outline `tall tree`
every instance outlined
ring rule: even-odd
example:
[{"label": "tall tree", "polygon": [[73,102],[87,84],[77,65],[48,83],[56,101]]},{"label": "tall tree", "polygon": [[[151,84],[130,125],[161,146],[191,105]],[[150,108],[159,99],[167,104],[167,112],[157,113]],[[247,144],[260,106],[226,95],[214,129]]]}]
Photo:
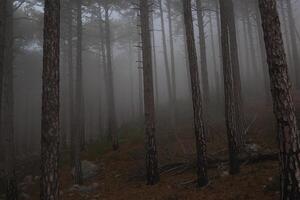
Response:
[{"label": "tall tree", "polygon": [[204,103],[207,105],[209,101],[209,88],[208,73],[207,64],[206,45],[204,27],[204,22],[203,17],[204,15],[202,5],[202,0],[196,0],[197,15],[198,27],[199,38],[200,54],[201,69],[201,73],[203,88],[203,95]]},{"label": "tall tree", "polygon": [[271,90],[273,101],[273,108],[277,123],[277,129],[279,142],[280,152],[281,185],[281,200],[289,200],[300,199],[300,159],[299,155],[300,145],[300,138],[296,122],[295,109],[291,94],[291,85],[288,73],[288,67],[285,54],[281,30],[280,27],[280,21],[278,15],[276,1],[274,0],[259,0],[263,31],[264,33],[265,46],[267,54],[271,84]]},{"label": "tall tree", "polygon": [[[6,20],[6,6],[7,0],[1,0],[0,3],[0,96],[2,96],[2,86],[3,74],[4,60],[4,56],[5,38]],[[1,117],[2,109],[2,98],[0,98],[0,115]],[[2,142],[4,141],[2,139],[0,140],[0,144],[1,148],[3,146]],[[0,155],[1,159],[3,156],[3,151],[0,151],[1,152]],[[0,133],[0,139],[3,138],[1,132]],[[0,130],[1,128],[1,124],[2,124],[0,119]]]},{"label": "tall tree", "polygon": [[184,16],[186,35],[187,46],[189,62],[190,74],[191,80],[192,96],[194,115],[194,128],[196,140],[197,156],[197,171],[198,179],[197,181],[199,186],[204,186],[208,184],[207,167],[206,142],[206,132],[205,124],[203,119],[203,115],[202,100],[198,70],[197,55],[195,44],[193,22],[191,3],[191,0],[182,0],[183,4]]},{"label": "tall tree", "polygon": [[44,25],[43,70],[42,104],[42,120],[41,153],[41,186],[40,188],[41,192],[40,196],[41,200],[59,200],[59,182],[58,178],[59,174],[58,172],[59,158],[59,89],[59,73],[60,31],[60,0],[45,0],[44,17]]},{"label": "tall tree", "polygon": [[4,54],[3,65],[4,63],[3,72],[3,92],[2,96],[3,100],[2,117],[2,130],[4,141],[5,161],[5,165],[6,187],[6,200],[14,200],[18,199],[17,185],[17,181],[15,171],[15,150],[14,127],[14,110],[13,81],[13,48],[14,44],[13,29],[13,1],[9,0],[6,4],[5,10],[6,16],[4,16],[6,19],[4,24],[5,28]]},{"label": "tall tree", "polygon": [[234,64],[232,60],[231,53],[231,41],[232,41],[231,37],[233,37],[229,29],[230,23],[230,19],[229,15],[230,9],[230,0],[220,0],[221,30],[222,51],[223,65],[224,84],[225,102],[225,108],[226,122],[228,142],[229,149],[230,171],[231,174],[235,174],[239,172],[238,151],[237,137],[238,131],[238,121],[236,113],[238,112],[235,105],[236,104],[235,95],[234,69]]},{"label": "tall tree", "polygon": [[149,19],[149,0],[139,0],[140,9],[141,27],[142,49],[143,64],[144,96],[145,125],[146,145],[146,166],[147,184],[152,185],[156,184],[159,180],[158,162],[157,155],[157,151],[155,135],[155,116],[154,93],[153,85],[152,62],[152,56],[151,39]]},{"label": "tall tree", "polygon": [[80,149],[83,150],[85,149],[85,127],[84,104],[83,83],[83,79],[82,58],[82,0],[78,0],[76,1],[77,17],[77,35],[76,56],[76,76],[77,74],[76,83],[76,99],[75,97],[76,104],[75,108],[77,111],[76,115],[77,117],[76,123],[78,127],[75,131],[79,131],[80,143]]},{"label": "tall tree", "polygon": [[169,66],[169,62],[167,44],[166,33],[165,29],[164,14],[162,2],[164,0],[159,0],[159,8],[161,25],[162,37],[163,53],[165,66],[166,72],[167,88],[169,104],[171,106],[171,110],[170,115],[172,130],[175,126],[175,120],[173,104],[172,85],[171,74]]},{"label": "tall tree", "polygon": [[[240,149],[242,149],[244,145],[245,141],[244,134],[244,125],[245,121],[244,116],[244,108],[242,94],[242,90],[240,74],[239,58],[236,31],[235,18],[233,2],[232,0],[223,0],[228,4],[224,7],[226,10],[226,18],[227,29],[229,32],[229,44],[230,60],[232,68],[232,75],[234,83],[234,96],[233,100],[235,101],[234,105],[236,110],[234,113],[236,116],[236,120],[237,120],[236,124],[237,128],[238,131],[236,136],[239,148]],[[224,63],[224,58],[223,61]]]},{"label": "tall tree", "polygon": [[119,148],[118,137],[117,133],[116,112],[115,106],[114,89],[113,71],[112,62],[111,38],[110,22],[109,15],[110,6],[106,0],[104,4],[105,16],[105,35],[106,47],[107,65],[108,93],[109,97],[108,106],[109,113],[108,111],[108,131],[109,136],[112,141],[113,149],[116,150]]},{"label": "tall tree", "polygon": [[74,107],[76,112],[75,121],[77,126],[75,131],[74,140],[73,158],[74,160],[72,164],[73,164],[73,172],[74,183],[77,184],[82,184],[82,172],[81,167],[80,152],[82,145],[82,135],[84,130],[83,107],[82,76],[82,0],[77,0],[76,2],[77,16],[77,44],[76,48],[77,52],[76,63],[76,80],[75,89],[76,87],[75,98]]},{"label": "tall tree", "polygon": [[[173,26],[172,18],[171,5],[171,0],[167,0],[166,2],[167,8],[168,26],[169,32],[170,53],[171,65],[171,70],[172,88],[172,114],[174,122],[172,123],[176,124],[176,112],[177,96],[176,77],[175,57],[174,49],[174,45]],[[175,124],[174,127],[172,128],[175,128]]]}]

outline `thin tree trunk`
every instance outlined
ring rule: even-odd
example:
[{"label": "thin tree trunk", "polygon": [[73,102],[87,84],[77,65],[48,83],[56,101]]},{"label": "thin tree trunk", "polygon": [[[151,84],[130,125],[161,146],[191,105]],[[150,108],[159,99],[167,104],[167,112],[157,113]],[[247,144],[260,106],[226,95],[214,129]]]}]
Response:
[{"label": "thin tree trunk", "polygon": [[13,31],[13,1],[7,1],[5,10],[6,9],[5,13],[8,14],[5,17],[5,35],[4,48],[4,53],[3,84],[3,95],[2,122],[2,128],[4,140],[5,154],[5,165],[6,189],[6,200],[18,200],[17,181],[15,171],[15,151],[14,128],[14,106],[13,83],[13,56],[13,48],[14,44]]},{"label": "thin tree trunk", "polygon": [[[3,88],[2,83],[3,85],[3,77],[4,59],[4,55],[5,41],[6,33],[5,35],[6,27],[6,17],[7,13],[6,12],[6,8],[7,0],[0,0],[0,96],[2,96],[2,92]],[[2,139],[0,141],[0,148],[1,146],[0,153],[0,158],[3,158],[4,155],[3,154],[4,150],[2,148],[4,144],[3,143],[2,145],[3,141]],[[2,116],[2,98],[0,98],[0,117]],[[3,138],[2,135],[2,130],[0,133],[0,138],[1,138]],[[0,131],[1,129],[1,124],[2,126],[1,118],[0,120]]]},{"label": "thin tree trunk", "polygon": [[231,23],[228,14],[230,11],[230,5],[229,0],[219,0],[220,4],[221,22],[221,34],[222,47],[223,69],[224,80],[225,102],[225,108],[226,122],[229,152],[230,170],[230,174],[235,174],[239,172],[238,151],[238,144],[237,140],[238,130],[238,121],[236,113],[237,111],[235,106],[236,102],[235,98],[234,75],[233,68],[234,68],[230,50],[231,50],[231,34],[229,24]]},{"label": "thin tree trunk", "polygon": [[73,155],[74,149],[74,141],[75,132],[74,113],[74,108],[75,110],[74,103],[74,78],[73,59],[73,40],[72,42],[73,34],[73,11],[72,0],[70,0],[68,6],[68,17],[67,15],[68,21],[68,31],[67,35],[68,47],[68,61],[69,81],[69,115],[70,125],[69,129],[70,133],[69,134],[71,139],[70,144],[71,142],[71,161],[72,165],[70,166],[73,166],[74,159]]},{"label": "thin tree trunk", "polygon": [[169,32],[170,50],[171,68],[172,89],[172,114],[174,122],[174,129],[176,125],[176,119],[177,111],[176,113],[177,100],[177,96],[176,77],[176,69],[175,62],[174,47],[173,30],[173,26],[172,21],[170,0],[167,0],[167,6],[168,20]]},{"label": "thin tree trunk", "polygon": [[277,123],[277,127],[280,151],[281,187],[281,200],[291,200],[300,199],[300,158],[299,156],[300,144],[298,128],[296,123],[295,108],[292,98],[291,91],[291,84],[289,80],[288,69],[283,43],[282,35],[280,27],[280,21],[279,19],[275,0],[259,0],[259,3],[266,50],[269,67],[269,71],[271,82],[271,89],[273,100],[273,108]]},{"label": "thin tree trunk", "polygon": [[215,81],[216,89],[216,102],[218,105],[221,104],[220,99],[220,74],[218,70],[218,67],[216,61],[217,60],[215,46],[215,41],[213,33],[214,33],[213,28],[213,26],[211,12],[209,14],[209,26],[211,38],[212,54],[214,70]]},{"label": "thin tree trunk", "polygon": [[76,52],[77,50],[76,59],[77,78],[76,83],[76,97],[75,101],[77,101],[77,104],[75,108],[77,109],[77,116],[78,120],[76,120],[76,122],[78,126],[77,131],[79,131],[80,143],[80,149],[81,151],[85,149],[85,128],[84,103],[83,86],[83,82],[82,57],[82,7],[81,9],[82,4],[82,0],[77,0],[77,41]]},{"label": "thin tree trunk", "polygon": [[77,44],[76,51],[77,49],[76,66],[76,79],[75,86],[76,90],[75,95],[75,102],[74,107],[76,112],[75,116],[76,118],[75,122],[77,127],[75,131],[74,142],[74,154],[73,173],[74,183],[79,185],[82,184],[82,174],[81,165],[80,154],[82,142],[82,132],[84,131],[82,115],[83,101],[82,103],[83,98],[82,97],[82,60],[81,56],[82,52],[81,53],[82,43],[82,20],[81,18],[82,14],[81,7],[82,3],[81,0],[77,0],[76,2],[77,16]]},{"label": "thin tree trunk", "polygon": [[152,185],[156,184],[159,180],[158,162],[157,155],[157,151],[155,135],[155,114],[154,95],[153,84],[152,65],[151,38],[150,34],[149,21],[149,4],[148,0],[140,0],[141,29],[142,46],[143,64],[144,89],[144,98],[145,120],[146,147],[146,164],[147,184]]},{"label": "thin tree trunk", "polygon": [[164,13],[162,7],[162,1],[164,0],[159,0],[159,8],[161,23],[162,38],[163,48],[164,59],[166,72],[167,87],[167,91],[168,95],[169,105],[171,106],[171,110],[170,117],[172,129],[174,130],[175,124],[175,117],[173,114],[173,101],[172,96],[173,98],[172,91],[172,86],[171,75],[169,67],[168,55],[167,51],[168,51],[167,47],[167,43],[165,30],[164,19]]},{"label": "thin tree trunk", "polygon": [[227,16],[228,14],[228,25],[230,44],[230,59],[232,64],[232,68],[234,85],[234,97],[237,123],[238,133],[237,137],[238,141],[239,149],[242,149],[245,143],[244,128],[245,121],[244,114],[244,108],[242,95],[242,91],[240,74],[239,57],[238,52],[238,48],[236,36],[235,17],[234,13],[234,9],[232,0],[225,0],[228,4],[228,8],[227,6],[228,11]]},{"label": "thin tree trunk", "polygon": [[59,67],[60,35],[60,0],[45,0],[44,21],[44,36],[43,69],[42,111],[42,124],[41,131],[42,129],[41,144],[41,184],[40,189],[41,193],[40,196],[41,200],[58,200],[59,198],[59,150],[59,138],[60,140],[59,131]]},{"label": "thin tree trunk", "polygon": [[206,132],[205,124],[203,118],[202,98],[201,93],[200,83],[198,70],[197,55],[195,44],[193,22],[191,4],[191,0],[182,0],[183,4],[184,16],[186,35],[189,60],[190,73],[192,90],[192,95],[194,115],[194,128],[196,140],[197,156],[197,173],[198,177],[197,181],[199,186],[204,186],[208,184],[207,167],[206,144]]},{"label": "thin tree trunk", "polygon": [[109,96],[109,100],[108,104],[109,114],[108,112],[109,117],[108,128],[109,136],[111,137],[113,149],[116,150],[119,148],[118,138],[117,131],[115,104],[114,91],[113,73],[112,64],[112,58],[111,43],[109,13],[109,8],[107,4],[106,3],[104,7],[105,13],[105,29],[106,47],[107,65],[107,69]]},{"label": "thin tree trunk", "polygon": [[152,41],[153,57],[153,64],[154,72],[155,88],[155,104],[157,108],[158,106],[159,102],[159,98],[158,81],[158,75],[157,70],[158,66],[157,64],[156,47],[156,42],[154,26],[154,15],[153,13],[155,12],[152,12],[151,20],[152,30],[151,32],[152,36]]},{"label": "thin tree trunk", "polygon": [[197,14],[198,25],[199,39],[200,52],[201,72],[202,81],[201,81],[203,85],[203,98],[206,108],[208,105],[210,92],[209,90],[208,71],[207,64],[206,45],[204,27],[203,15],[204,16],[202,9],[202,4],[201,0],[196,0]]}]

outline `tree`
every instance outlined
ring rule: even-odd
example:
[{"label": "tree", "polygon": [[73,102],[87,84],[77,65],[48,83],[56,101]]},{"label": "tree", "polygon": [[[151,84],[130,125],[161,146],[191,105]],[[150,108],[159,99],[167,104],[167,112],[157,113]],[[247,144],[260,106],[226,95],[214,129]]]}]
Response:
[{"label": "tree", "polygon": [[104,4],[105,18],[105,35],[106,49],[107,75],[107,79],[108,99],[108,133],[111,140],[112,141],[113,149],[116,150],[119,148],[118,137],[117,133],[116,112],[115,106],[114,89],[113,73],[112,62],[111,38],[110,22],[109,15],[110,6],[106,0]]},{"label": "tree", "polygon": [[175,116],[173,100],[172,88],[171,71],[170,73],[168,54],[167,43],[165,27],[164,18],[164,13],[162,5],[162,1],[164,0],[159,0],[159,7],[161,26],[162,36],[162,40],[163,50],[164,60],[166,72],[167,88],[169,104],[171,107],[170,117],[172,129],[174,129],[175,125]]},{"label": "tree", "polygon": [[82,79],[82,25],[82,1],[80,0],[76,0],[77,18],[77,55],[76,66],[77,70],[76,77],[76,82],[75,86],[76,90],[75,95],[75,103],[74,107],[76,112],[75,121],[78,127],[76,128],[74,137],[73,152],[73,173],[74,183],[77,184],[82,184],[82,173],[81,166],[80,153],[82,142],[82,135],[84,131],[84,126],[83,111],[83,95],[82,88],[83,90]]},{"label": "tree", "polygon": [[42,120],[41,153],[41,185],[40,189],[41,191],[40,198],[43,200],[54,200],[59,199],[59,182],[58,178],[59,152],[59,83],[59,73],[60,31],[60,0],[45,0],[44,17],[44,25],[43,70],[42,103]]},{"label": "tree", "polygon": [[206,47],[205,35],[204,28],[203,11],[202,4],[202,0],[196,0],[197,16],[198,25],[199,39],[200,52],[201,70],[201,74],[204,93],[203,97],[205,105],[208,106],[210,92],[209,91],[208,71],[207,66]]},{"label": "tree", "polygon": [[234,80],[234,64],[232,60],[231,47],[232,36],[229,29],[230,23],[230,18],[229,14],[230,10],[230,0],[220,0],[221,30],[222,51],[223,65],[224,86],[225,100],[225,107],[226,123],[228,143],[229,149],[230,171],[231,174],[235,174],[239,172],[238,151],[238,143],[237,139],[238,129],[238,121],[237,114],[238,110],[236,109],[235,90],[236,86]]},{"label": "tree", "polygon": [[192,96],[194,115],[194,128],[196,140],[197,156],[197,173],[198,177],[197,181],[199,186],[204,186],[208,184],[207,167],[206,144],[206,132],[205,124],[203,119],[203,115],[202,100],[198,70],[197,55],[195,44],[193,22],[191,6],[191,0],[182,0],[183,4],[184,16],[186,35],[187,46],[189,62],[190,74],[191,80]]},{"label": "tree", "polygon": [[6,200],[14,200],[18,199],[17,182],[15,168],[15,150],[14,127],[14,110],[13,81],[13,62],[14,58],[13,53],[14,42],[13,31],[13,1],[11,0],[7,1],[4,9],[6,14],[4,17],[6,18],[4,26],[5,26],[4,30],[5,39],[4,43],[3,72],[3,77],[2,81],[3,89],[2,93],[3,103],[2,114],[1,118],[2,130],[4,140],[5,162],[6,191]]},{"label": "tree", "polygon": [[147,184],[152,185],[156,184],[159,180],[159,176],[157,155],[157,151],[155,135],[155,116],[154,93],[153,85],[152,62],[152,55],[151,40],[149,18],[149,0],[140,0],[139,3],[140,8],[141,26],[142,49],[143,67],[144,92],[144,102],[145,124],[146,146],[146,166]]},{"label": "tree", "polygon": [[300,173],[299,175],[300,167],[299,165],[300,161],[299,153],[300,147],[300,138],[296,121],[295,108],[291,94],[291,85],[288,73],[288,67],[283,44],[283,40],[280,25],[280,21],[278,15],[276,1],[274,0],[259,0],[262,24],[269,68],[269,72],[271,83],[271,90],[273,102],[273,109],[277,123],[277,132],[279,141],[280,153],[281,184],[281,200],[292,200],[300,198]]}]

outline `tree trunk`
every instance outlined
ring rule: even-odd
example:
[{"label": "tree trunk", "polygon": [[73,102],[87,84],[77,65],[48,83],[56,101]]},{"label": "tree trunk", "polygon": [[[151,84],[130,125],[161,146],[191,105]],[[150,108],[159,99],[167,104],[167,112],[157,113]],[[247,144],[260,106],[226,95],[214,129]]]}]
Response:
[{"label": "tree trunk", "polygon": [[154,22],[154,15],[153,13],[155,12],[152,12],[151,20],[152,30],[151,32],[152,36],[152,41],[153,57],[153,63],[155,84],[155,104],[157,108],[158,106],[159,102],[159,98],[158,81],[158,75],[157,70],[158,66],[157,64],[156,47],[156,43]]},{"label": "tree trunk", "polygon": [[205,124],[203,118],[202,98],[199,78],[197,58],[197,54],[195,44],[193,22],[191,6],[191,0],[182,0],[183,4],[184,16],[186,35],[189,60],[190,73],[192,90],[192,96],[194,115],[194,128],[196,140],[197,156],[197,173],[198,177],[197,181],[199,186],[204,186],[208,184],[207,167],[206,144],[206,132]]},{"label": "tree trunk", "polygon": [[176,113],[177,100],[177,96],[176,77],[176,71],[175,62],[174,47],[173,30],[173,26],[172,21],[170,0],[167,0],[167,8],[168,18],[169,32],[170,50],[171,65],[171,69],[172,89],[172,112],[173,120],[174,125],[173,128],[176,128],[176,119],[177,111]]},{"label": "tree trunk", "polygon": [[238,121],[236,113],[237,111],[235,106],[236,102],[235,98],[234,75],[233,68],[234,68],[230,50],[231,50],[231,38],[232,36],[229,29],[230,19],[228,15],[230,11],[230,5],[229,0],[219,0],[220,4],[221,22],[221,35],[222,47],[223,69],[224,81],[225,103],[225,112],[227,133],[229,150],[230,174],[235,174],[239,172],[238,151],[237,135],[238,133]]},{"label": "tree trunk", "polygon": [[109,95],[108,110],[109,108],[108,116],[109,114],[108,121],[109,119],[108,126],[108,132],[109,136],[112,141],[112,145],[114,150],[117,150],[119,147],[117,131],[116,114],[115,107],[114,88],[113,75],[112,62],[111,39],[109,15],[109,8],[107,4],[104,5],[105,15],[105,28],[106,48],[107,63],[108,89]]},{"label": "tree trunk", "polygon": [[60,0],[45,0],[44,19],[44,38],[43,67],[42,112],[42,124],[41,131],[42,129],[41,144],[41,184],[40,188],[41,192],[40,196],[41,200],[59,200],[59,168],[59,126],[59,74],[60,30]]},{"label": "tree trunk", "polygon": [[76,1],[77,5],[77,41],[76,52],[77,50],[76,59],[76,67],[77,71],[76,76],[77,74],[76,87],[76,98],[75,100],[77,104],[75,108],[77,109],[77,116],[78,120],[76,120],[77,126],[78,124],[77,131],[79,131],[80,143],[80,149],[81,151],[85,149],[85,128],[84,103],[83,86],[83,82],[82,57],[82,7],[81,9],[82,4],[82,0],[78,0]]},{"label": "tree trunk", "polygon": [[76,119],[74,120],[77,126],[75,131],[74,142],[74,154],[73,173],[74,183],[79,185],[82,184],[82,176],[81,165],[80,154],[82,142],[82,136],[84,129],[83,124],[83,120],[82,115],[83,110],[82,82],[82,62],[81,58],[82,52],[82,18],[81,20],[82,14],[81,7],[82,3],[81,0],[77,0],[76,2],[77,16],[77,44],[76,51],[77,49],[76,62],[76,76],[75,89],[76,87],[74,107],[76,112],[75,117]]},{"label": "tree trunk", "polygon": [[17,183],[15,171],[15,151],[14,128],[14,110],[13,81],[13,48],[14,44],[13,31],[13,1],[8,1],[6,4],[6,14],[5,26],[4,57],[3,64],[4,62],[3,75],[3,92],[2,125],[2,129],[4,141],[5,161],[6,190],[6,200],[14,200],[18,199]]},{"label": "tree trunk", "polygon": [[277,127],[280,151],[281,185],[281,200],[291,200],[300,199],[300,165],[299,152],[300,148],[298,128],[296,122],[295,109],[291,94],[291,86],[288,74],[288,69],[280,26],[280,21],[279,19],[275,0],[259,0],[260,10],[266,50],[269,67],[269,71],[271,83],[271,90],[273,101],[273,108],[277,123]]},{"label": "tree trunk", "polygon": [[146,164],[147,184],[152,185],[156,184],[159,180],[158,162],[157,155],[157,151],[155,135],[155,116],[154,93],[153,86],[152,63],[151,40],[149,24],[149,4],[148,0],[140,0],[141,31],[142,44],[143,66],[144,90],[144,98],[145,120],[146,147]]},{"label": "tree trunk", "polygon": [[171,110],[170,117],[172,129],[174,129],[175,125],[175,117],[173,114],[173,101],[172,88],[171,75],[169,67],[169,63],[168,58],[166,37],[164,21],[164,13],[162,7],[162,0],[159,0],[159,6],[160,14],[161,26],[162,36],[163,50],[166,73],[167,87],[167,88],[169,104],[171,106]]},{"label": "tree trunk", "polygon": [[[5,39],[6,33],[5,35],[6,23],[6,8],[7,0],[0,0],[0,96],[2,96],[2,92],[3,86],[2,88],[3,80],[3,75],[4,61],[4,57]],[[3,152],[4,150],[2,149],[3,145],[3,140],[1,139],[0,142],[0,148],[1,146],[0,153],[0,159],[4,157]],[[0,98],[0,117],[2,114],[2,98]],[[2,138],[2,130],[0,133],[0,138]],[[1,129],[1,121],[0,119],[0,131]]]},{"label": "tree trunk", "polygon": [[211,12],[209,14],[209,27],[211,38],[212,57],[213,61],[214,71],[215,81],[216,97],[215,95],[217,105],[219,105],[223,102],[220,101],[221,97],[220,92],[220,74],[218,70],[218,66],[216,61],[217,59],[215,47],[215,41],[213,33],[213,26]]},{"label": "tree trunk", "polygon": [[[73,58],[73,40],[72,42],[73,34],[73,11],[72,0],[70,0],[68,6],[69,6],[68,11],[68,31],[67,35],[68,47],[68,61],[69,81],[69,114],[70,126],[69,130],[70,132],[69,134],[71,139],[70,144],[71,142],[71,163],[73,163],[74,159],[73,155],[74,149],[75,134],[76,128],[75,129],[76,124],[74,122],[74,108],[75,110],[74,103],[74,77]],[[70,165],[73,166],[73,165],[74,164]]]},{"label": "tree trunk", "polygon": [[242,95],[242,91],[240,73],[238,50],[236,35],[235,19],[233,3],[232,0],[226,0],[226,1],[228,5],[227,10],[228,8],[227,16],[228,14],[228,25],[230,44],[230,60],[231,60],[234,85],[234,94],[235,108],[236,112],[235,113],[236,115],[238,132],[237,139],[239,147],[239,149],[242,149],[245,143],[244,128],[245,119],[244,118],[244,108]]},{"label": "tree trunk", "polygon": [[208,71],[207,64],[206,45],[204,28],[203,13],[202,8],[202,4],[201,0],[196,0],[197,14],[199,37],[200,55],[201,69],[201,73],[203,88],[203,98],[206,108],[208,105],[210,92],[209,90]]}]

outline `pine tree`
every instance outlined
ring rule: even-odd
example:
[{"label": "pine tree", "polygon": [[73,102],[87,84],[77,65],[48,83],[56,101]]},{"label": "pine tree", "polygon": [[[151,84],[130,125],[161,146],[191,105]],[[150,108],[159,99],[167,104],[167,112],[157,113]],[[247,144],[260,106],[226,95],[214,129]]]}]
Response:
[{"label": "pine tree", "polygon": [[186,35],[187,46],[189,62],[190,74],[191,80],[192,96],[194,115],[194,128],[196,140],[197,156],[197,170],[198,178],[197,182],[200,187],[208,184],[207,167],[206,142],[206,132],[205,124],[203,118],[202,98],[201,93],[199,76],[198,69],[197,56],[195,44],[193,23],[191,3],[191,0],[182,0],[183,4],[184,16]]},{"label": "pine tree", "polygon": [[149,0],[140,0],[139,4],[140,6],[141,28],[142,49],[143,67],[144,92],[144,102],[145,124],[146,146],[146,166],[147,184],[152,185],[156,184],[159,180],[158,162],[157,155],[157,151],[155,135],[155,116],[154,93],[153,85],[152,62],[152,55],[151,40],[149,18],[150,18],[149,13]]},{"label": "pine tree", "polygon": [[59,179],[58,181],[59,173],[59,133],[59,73],[60,31],[60,0],[45,0],[44,19],[44,30],[43,75],[42,100],[42,125],[41,148],[41,186],[40,188],[41,192],[40,196],[41,200],[55,200],[59,199]]},{"label": "pine tree", "polygon": [[300,138],[296,121],[295,108],[291,94],[291,85],[288,73],[288,68],[287,61],[284,49],[283,41],[277,9],[276,0],[259,0],[262,24],[269,68],[269,72],[271,83],[271,90],[273,102],[273,108],[277,123],[277,129],[279,142],[280,152],[281,185],[281,200],[291,200],[300,199],[300,159],[299,155],[300,147]]}]

